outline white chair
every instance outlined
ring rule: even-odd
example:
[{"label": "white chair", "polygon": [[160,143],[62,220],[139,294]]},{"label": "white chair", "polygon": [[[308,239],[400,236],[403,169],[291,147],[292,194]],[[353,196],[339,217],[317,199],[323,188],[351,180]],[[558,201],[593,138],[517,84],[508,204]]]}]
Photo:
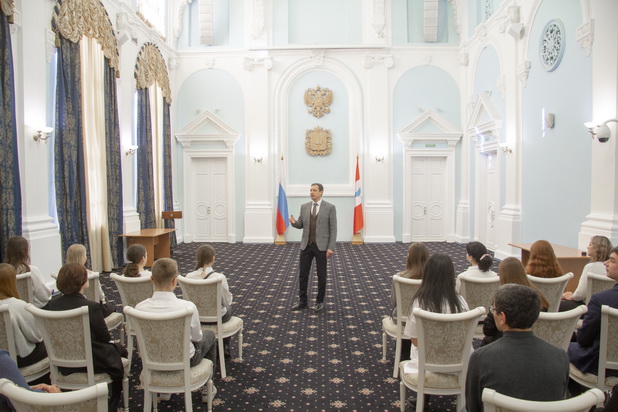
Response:
[{"label": "white chair", "polygon": [[457,395],[457,412],[463,409],[465,405],[465,383],[469,358],[472,348],[473,335],[478,322],[486,312],[482,306],[469,311],[455,314],[435,313],[416,308],[412,312],[417,322],[418,344],[418,371],[414,373],[406,373],[406,360],[400,363],[401,380],[400,387],[400,403],[401,411],[405,411],[406,387],[417,392],[417,412],[424,411],[424,394],[443,395]]},{"label": "white chair", "polygon": [[587,277],[587,282],[586,303],[590,302],[590,298],[595,294],[606,290],[611,289],[616,282],[612,279],[604,275],[600,275],[592,272],[588,272]]},{"label": "white chair", "polygon": [[591,389],[576,397],[564,400],[544,402],[540,401],[529,401],[511,397],[501,394],[492,389],[484,388],[482,395],[482,399],[485,412],[536,412],[540,411],[549,412],[588,412],[592,406],[602,403],[604,400],[604,393],[597,389]]},{"label": "white chair", "polygon": [[543,278],[527,275],[529,279],[533,284],[546,299],[549,303],[548,312],[557,312],[565,289],[570,279],[574,276],[572,272],[566,274],[555,278]]},{"label": "white chair", "polygon": [[606,369],[618,369],[618,309],[603,305],[601,308],[601,323],[598,370],[596,374],[590,373],[585,374],[580,371],[572,364],[570,366],[570,378],[582,385],[589,388],[597,388],[605,392],[618,383],[618,377],[606,377]]},{"label": "white chair", "polygon": [[183,276],[178,276],[178,281],[180,285],[184,298],[194,303],[198,309],[200,321],[213,324],[202,324],[202,330],[210,330],[214,333],[218,341],[218,354],[220,362],[220,370],[222,379],[227,376],[226,372],[223,339],[238,334],[238,358],[242,363],[242,334],[244,323],[242,319],[233,315],[230,320],[224,323],[221,322],[222,288],[222,278],[208,279],[188,279]]},{"label": "white chair", "polygon": [[212,383],[213,363],[207,359],[202,359],[198,365],[190,368],[190,335],[191,319],[193,312],[193,308],[186,308],[162,314],[140,311],[126,305],[124,312],[133,328],[136,334],[143,367],[140,378],[144,391],[144,411],[150,411],[151,405],[157,411],[157,398],[156,393],[174,393],[183,392],[185,396],[185,411],[193,411],[191,391],[207,385],[208,393],[208,411],[212,410],[213,387]]},{"label": "white chair", "polygon": [[403,333],[409,314],[413,298],[420,287],[421,283],[421,279],[409,279],[394,275],[392,281],[394,286],[397,305],[397,323],[395,323],[391,317],[384,317],[382,320],[382,360],[386,360],[387,342],[388,335],[396,339],[394,367],[393,374],[394,379],[398,377]]},{"label": "white chair", "polygon": [[578,321],[583,314],[587,312],[587,306],[581,305],[571,310],[562,312],[540,312],[539,317],[531,328],[536,336],[548,342],[565,350],[567,350],[575,327]]},{"label": "white chair", "polygon": [[33,302],[34,290],[33,282],[31,276],[31,272],[27,272],[25,273],[16,275],[16,282],[17,290],[19,294],[21,300],[31,303]]},{"label": "white chair", "polygon": [[8,397],[17,412],[49,412],[66,411],[95,412],[107,412],[108,408],[108,403],[107,399],[108,389],[106,383],[100,383],[94,386],[83,389],[70,392],[58,393],[46,393],[34,392],[16,385],[11,381],[4,378],[0,380],[0,393]]},{"label": "white chair", "polygon": [[[2,304],[0,307],[0,348],[8,351],[12,360],[17,364],[17,352],[12,323],[8,304]],[[49,359],[46,358],[32,365],[20,368],[18,369],[27,382],[31,382],[45,375],[50,372]]]},{"label": "white chair", "polygon": [[[100,276],[98,272],[88,272],[89,287],[84,292],[84,296],[89,300],[95,302],[101,302],[101,291]],[[121,344],[124,345],[124,318],[122,314],[118,312],[113,312],[104,318],[107,327],[109,331],[120,327],[119,336]],[[54,273],[50,276],[57,281],[57,273]]]},{"label": "white chair", "polygon": [[[107,373],[94,373],[93,358],[88,306],[84,306],[79,308],[62,311],[52,311],[40,309],[31,304],[26,307],[34,316],[40,331],[43,335],[51,370],[51,382],[63,389],[75,390],[89,387],[102,382],[108,383],[113,382]],[[127,358],[122,358],[124,369],[124,377],[122,382],[124,406],[128,411],[129,400],[128,377],[129,364]],[[59,368],[86,368],[86,372],[79,372],[68,375],[61,374]]]},{"label": "white chair", "polygon": [[[115,283],[118,290],[123,307],[135,307],[136,305],[144,300],[152,297],[154,290],[154,285],[149,277],[127,277],[112,273],[110,276]],[[127,346],[129,363],[131,363],[133,351],[133,337],[135,333],[131,326],[128,322],[125,322],[125,331],[127,335]]]},{"label": "white chair", "polygon": [[[500,276],[493,276],[489,278],[483,278],[470,276],[459,278],[460,284],[459,294],[464,298],[470,308],[479,307],[484,307],[486,311],[488,311],[493,302],[496,289],[500,286]],[[485,336],[483,332],[483,325],[481,324],[476,326],[474,337],[477,338],[482,338]]]}]

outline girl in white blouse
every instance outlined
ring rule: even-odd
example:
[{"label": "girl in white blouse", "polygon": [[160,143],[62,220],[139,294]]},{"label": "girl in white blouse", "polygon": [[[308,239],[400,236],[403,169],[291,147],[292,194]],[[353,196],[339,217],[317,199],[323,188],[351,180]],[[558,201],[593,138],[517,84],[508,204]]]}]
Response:
[{"label": "girl in white blouse", "polygon": [[11,318],[17,353],[17,363],[19,368],[32,365],[48,357],[42,339],[42,335],[36,327],[35,320],[32,314],[25,309],[28,303],[20,299],[16,284],[16,271],[12,265],[4,263],[0,263],[0,305],[4,304],[8,304],[8,308]]},{"label": "girl in white blouse", "polygon": [[22,274],[30,272],[33,288],[33,299],[31,303],[40,308],[44,306],[51,298],[51,290],[45,283],[41,272],[38,267],[30,264],[30,248],[27,240],[21,236],[15,236],[8,239],[7,244],[5,262],[11,265],[15,268],[16,274]]},{"label": "girl in white blouse", "polygon": [[489,255],[486,247],[481,242],[473,241],[466,244],[467,260],[471,266],[465,271],[461,273],[457,276],[456,288],[458,292],[460,288],[460,279],[470,277],[485,278],[497,276],[495,272],[489,269],[493,263],[493,257]]}]

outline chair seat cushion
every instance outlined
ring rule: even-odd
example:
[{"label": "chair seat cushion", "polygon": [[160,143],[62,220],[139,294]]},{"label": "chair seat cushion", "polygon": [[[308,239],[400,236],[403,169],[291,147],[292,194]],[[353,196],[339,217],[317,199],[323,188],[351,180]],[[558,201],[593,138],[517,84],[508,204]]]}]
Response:
[{"label": "chair seat cushion", "polygon": [[[596,374],[588,373],[583,373],[572,364],[570,364],[570,374],[581,380],[586,382],[592,385],[596,386],[598,381],[598,377]],[[618,377],[606,376],[605,382],[605,386],[609,387],[613,387],[614,385],[618,384]]]},{"label": "chair seat cushion", "polygon": [[[396,337],[397,335],[397,325],[390,316],[388,316],[382,319],[382,325],[384,332],[388,334],[390,336]],[[411,339],[403,334],[403,330],[405,327],[405,325],[402,325],[402,338],[409,339]]]},{"label": "chair seat cushion", "polygon": [[[58,373],[55,383],[56,384],[62,387],[64,383],[65,384],[75,385],[78,384],[86,384],[88,381],[88,377],[87,373],[83,372],[78,372],[67,375],[61,374],[63,373]],[[98,374],[94,374],[95,383],[106,382],[111,382],[110,376],[106,373],[100,373]],[[127,358],[121,358],[125,372],[125,378],[127,374],[130,367],[130,364]]]},{"label": "chair seat cushion", "polygon": [[[150,383],[146,382],[145,383],[146,375],[144,371],[140,374],[140,380],[144,386],[171,387],[184,387],[183,378],[184,375],[182,370],[177,371],[152,371]],[[210,360],[204,359],[197,365],[190,368],[190,385],[206,381],[212,376],[213,370],[213,364]]]},{"label": "chair seat cushion", "polygon": [[28,376],[35,375],[45,371],[49,371],[49,358],[45,358],[35,364],[19,368],[20,373],[25,377],[28,378]]},{"label": "chair seat cushion", "polygon": [[113,329],[119,326],[124,322],[124,318],[122,314],[117,312],[113,312],[104,319],[107,327],[109,331],[109,329]]},{"label": "chair seat cushion", "polygon": [[[229,321],[222,324],[222,329],[224,335],[232,334],[239,330],[243,328],[243,323],[244,323],[242,319],[238,317],[232,316]],[[202,324],[201,327],[202,330],[209,330],[216,334],[217,332],[217,324]]]},{"label": "chair seat cushion", "polygon": [[[440,373],[426,372],[425,377],[425,383],[424,387],[428,388],[443,389],[461,389],[459,382],[458,375]],[[406,373],[402,375],[402,380],[411,387],[418,387],[419,375],[414,373]]]}]

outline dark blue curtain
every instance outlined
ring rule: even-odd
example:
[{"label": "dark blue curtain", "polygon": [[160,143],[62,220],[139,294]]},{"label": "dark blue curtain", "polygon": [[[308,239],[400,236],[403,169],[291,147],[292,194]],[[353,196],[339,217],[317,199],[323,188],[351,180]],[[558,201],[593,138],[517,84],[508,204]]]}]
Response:
[{"label": "dark blue curtain", "polygon": [[110,246],[113,262],[113,267],[119,267],[124,264],[123,247],[123,242],[118,236],[122,234],[123,224],[123,198],[121,164],[121,148],[117,99],[116,78],[116,74],[115,69],[110,66],[108,59],[105,59],[104,76],[104,93],[106,116],[105,114],[106,149],[107,189],[108,187],[107,198],[108,228],[110,241]]},{"label": "dark blue curtain", "polygon": [[58,48],[56,111],[55,136],[55,179],[58,222],[60,230],[63,254],[71,244],[78,243],[83,244],[87,250],[87,256],[90,256],[87,227],[84,160],[81,101],[80,48],[79,43],[74,43],[62,37],[58,37],[60,44]]},{"label": "dark blue curtain", "polygon": [[[173,192],[172,173],[171,150],[171,129],[170,106],[164,98],[163,101],[163,174],[164,208],[167,211],[173,211]],[[172,219],[164,219],[165,228],[175,228],[175,221]],[[177,244],[176,233],[172,231],[170,238],[171,246],[175,246]]]},{"label": "dark blue curtain", "polygon": [[0,94],[2,101],[0,105],[0,231],[0,261],[4,261],[5,248],[6,242],[10,237],[22,234],[21,225],[22,218],[21,205],[21,194],[18,155],[17,135],[15,109],[13,62],[9,20],[8,16],[0,13],[0,79],[1,83]]},{"label": "dark blue curtain", "polygon": [[149,93],[147,88],[137,90],[138,98],[137,139],[138,150],[137,155],[137,210],[140,215],[141,227],[143,229],[156,227],[154,199],[154,185],[153,168],[151,119]]}]

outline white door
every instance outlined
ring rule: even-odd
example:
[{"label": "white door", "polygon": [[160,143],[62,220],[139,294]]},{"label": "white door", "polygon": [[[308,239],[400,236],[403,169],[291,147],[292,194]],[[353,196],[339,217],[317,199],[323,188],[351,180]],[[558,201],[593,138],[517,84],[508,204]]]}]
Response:
[{"label": "white door", "polygon": [[496,229],[497,215],[499,211],[499,193],[498,174],[496,161],[497,151],[492,151],[480,156],[481,164],[479,168],[480,177],[479,198],[480,203],[479,211],[480,215],[478,217],[480,220],[478,240],[491,250],[496,250]]},{"label": "white door", "polygon": [[446,188],[446,157],[412,157],[412,175],[410,191],[411,195],[410,232],[412,241],[438,241],[445,240],[445,210]]},{"label": "white door", "polygon": [[227,242],[228,228],[227,183],[227,167],[225,158],[197,158],[193,160],[195,174],[193,192],[195,194],[193,200],[193,207],[195,219],[194,225],[195,231],[194,241],[199,242],[218,241]]}]

